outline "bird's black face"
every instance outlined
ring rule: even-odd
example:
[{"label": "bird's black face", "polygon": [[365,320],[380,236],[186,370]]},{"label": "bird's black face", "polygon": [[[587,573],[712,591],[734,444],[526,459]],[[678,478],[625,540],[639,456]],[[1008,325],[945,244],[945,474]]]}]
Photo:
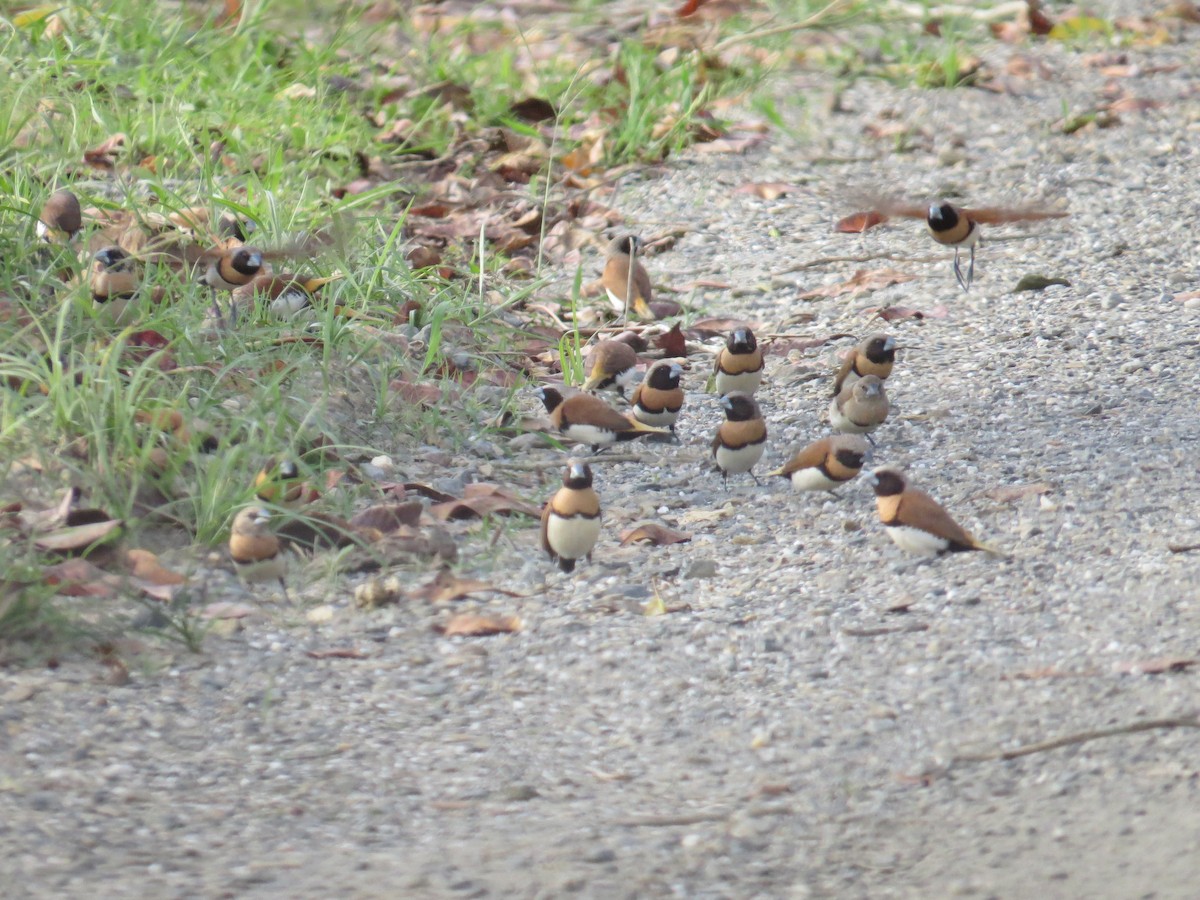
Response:
[{"label": "bird's black face", "polygon": [[677,363],[669,365],[657,365],[653,367],[647,379],[649,387],[659,390],[673,390],[679,386],[682,369]]},{"label": "bird's black face", "polygon": [[547,411],[552,412],[563,402],[563,398],[560,392],[554,388],[538,388],[537,394],[542,401]]},{"label": "bird's black face", "polygon": [[291,460],[285,460],[279,464],[278,469],[279,476],[282,478],[291,479],[297,478],[299,475],[297,464]]},{"label": "bird's black face", "polygon": [[868,344],[866,350],[866,357],[874,363],[881,363],[894,360],[896,347],[893,338],[881,335],[873,338]]},{"label": "bird's black face", "polygon": [[640,253],[642,249],[642,241],[635,235],[626,235],[619,239],[617,245],[617,249],[622,253],[631,255]]},{"label": "bird's black face", "polygon": [[570,465],[567,470],[563,480],[564,486],[574,490],[585,489],[591,487],[593,483],[593,477],[590,468],[587,464],[575,462]]},{"label": "bird's black face", "polygon": [[903,492],[906,486],[903,474],[891,469],[879,469],[874,474],[874,491],[877,496],[894,496]]},{"label": "bird's black face", "polygon": [[927,220],[928,226],[935,231],[945,231],[953,228],[958,224],[959,218],[958,212],[950,203],[932,204],[929,209]]},{"label": "bird's black face", "polygon": [[727,347],[731,352],[739,354],[744,354],[753,352],[757,347],[757,343],[752,330],[745,328],[734,330],[727,340]]},{"label": "bird's black face", "polygon": [[731,421],[746,421],[756,418],[758,414],[757,405],[753,399],[747,395],[736,392],[722,397],[722,403],[725,407],[727,419]]},{"label": "bird's black face", "polygon": [[849,469],[861,469],[864,463],[865,455],[864,453],[850,449],[839,449],[836,454],[836,458],[839,464]]},{"label": "bird's black face", "polygon": [[120,268],[122,263],[130,258],[125,252],[116,246],[102,249],[96,253],[94,259],[107,269],[113,269]]},{"label": "bird's black face", "polygon": [[233,268],[244,275],[254,275],[261,269],[263,262],[261,253],[245,248],[238,248],[232,256],[230,261]]}]

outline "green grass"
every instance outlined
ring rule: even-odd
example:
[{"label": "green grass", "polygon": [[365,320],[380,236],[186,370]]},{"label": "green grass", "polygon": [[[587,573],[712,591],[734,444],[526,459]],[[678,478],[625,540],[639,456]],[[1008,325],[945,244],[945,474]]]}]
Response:
[{"label": "green grass", "polygon": [[[538,240],[519,252],[533,262],[532,278],[506,281],[507,256],[473,234],[452,237],[439,265],[415,271],[406,263],[413,227],[408,210],[430,190],[428,159],[450,158],[465,183],[490,170],[498,127],[544,147],[527,186],[514,181],[507,190],[548,211],[564,205],[562,157],[599,147],[598,179],[615,166],[662,160],[695,139],[695,123],[721,98],[752,95],[774,64],[789,64],[789,35],[768,36],[758,45],[774,57],[718,59],[707,50],[658,43],[615,29],[585,44],[571,36],[602,24],[606,5],[587,2],[568,15],[511,24],[475,15],[426,32],[409,18],[374,24],[360,19],[368,4],[252,2],[237,25],[214,26],[214,4],[165,5],[113,0],[97,4],[72,3],[13,19],[0,32],[0,301],[0,504],[19,499],[27,510],[51,506],[68,483],[82,488],[85,502],[125,521],[125,546],[221,546],[234,512],[253,496],[252,480],[267,455],[301,457],[317,438],[337,448],[342,460],[306,462],[315,481],[350,458],[463,449],[521,388],[491,388],[486,374],[513,366],[523,304],[542,291],[550,275]],[[276,266],[344,277],[323,289],[324,304],[307,327],[274,320],[259,309],[226,334],[204,329],[210,298],[186,270],[146,260],[134,323],[118,327],[94,309],[87,286],[91,231],[69,249],[37,245],[36,216],[51,190],[71,186],[87,209],[168,213],[197,205],[235,212],[255,226],[251,242],[269,248],[289,247],[326,228],[333,240]],[[10,530],[0,533],[0,550],[29,576],[18,601],[0,608],[0,642],[63,625],[62,600],[39,582],[40,566],[52,561]],[[769,19],[732,18],[720,35],[812,14],[822,3],[778,3]],[[167,612],[170,632],[188,648],[198,647],[205,629],[184,603]],[[528,97],[544,98],[555,110],[554,120],[530,124],[514,115],[513,104]],[[560,344],[565,373],[581,380],[581,336],[574,330]],[[84,154],[123,133],[114,170],[91,167]],[[421,404],[400,399],[396,383],[435,385],[443,401]],[[346,487],[328,500],[334,512],[349,514],[370,492]],[[147,421],[167,410],[182,414],[188,433],[174,434]],[[562,304],[572,311],[580,296],[581,272]],[[344,193],[365,172],[391,172]],[[166,348],[143,346],[147,330],[166,340]]]}]

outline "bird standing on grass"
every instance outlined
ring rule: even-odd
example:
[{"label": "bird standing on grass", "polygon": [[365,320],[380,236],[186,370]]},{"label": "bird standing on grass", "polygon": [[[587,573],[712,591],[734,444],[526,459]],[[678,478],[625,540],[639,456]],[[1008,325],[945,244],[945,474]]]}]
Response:
[{"label": "bird standing on grass", "polygon": [[89,279],[89,288],[95,309],[102,312],[115,323],[125,324],[125,316],[131,301],[138,293],[140,281],[135,265],[135,260],[117,246],[100,249],[94,256]]},{"label": "bird standing on grass", "polygon": [[49,197],[43,207],[36,225],[36,233],[39,239],[51,244],[66,244],[73,240],[82,227],[82,213],[79,201],[74,193],[66,189],[60,189]]},{"label": "bird standing on grass", "polygon": [[290,602],[285,581],[286,567],[286,558],[279,539],[268,527],[270,515],[266,509],[255,505],[241,510],[234,519],[229,542],[229,550],[238,575],[247,583],[278,581],[285,600]]}]

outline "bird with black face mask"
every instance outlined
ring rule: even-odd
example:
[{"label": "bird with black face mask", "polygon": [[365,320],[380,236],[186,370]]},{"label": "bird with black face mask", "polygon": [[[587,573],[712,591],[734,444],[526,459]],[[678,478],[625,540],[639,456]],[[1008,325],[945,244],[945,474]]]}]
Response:
[{"label": "bird with black face mask", "polygon": [[108,247],[100,250],[94,255],[89,278],[89,286],[94,308],[116,324],[127,324],[127,316],[130,312],[130,301],[137,296],[141,282],[136,267],[135,260],[118,247]]},{"label": "bird with black face mask", "polygon": [[766,424],[758,405],[750,395],[738,390],[721,396],[720,401],[725,411],[726,419],[720,426],[711,444],[714,459],[726,487],[730,474],[749,473],[757,485],[758,481],[752,470],[763,456],[767,434]]},{"label": "bird with black face mask", "polygon": [[1002,552],[979,541],[959,525],[940,504],[927,494],[910,486],[906,477],[899,469],[889,467],[876,470],[867,477],[874,489],[879,517],[889,536],[898,547],[907,552],[926,555],[972,551],[981,551],[998,556],[1004,556]]},{"label": "bird with black face mask", "polygon": [[631,399],[633,417],[650,426],[667,427],[673,432],[684,402],[684,392],[681,386],[682,366],[673,359],[664,359],[656,362],[651,366],[642,382],[636,387]]},{"label": "bird with black face mask", "polygon": [[874,375],[884,382],[889,377],[893,369],[897,347],[894,337],[883,334],[872,334],[861,341],[845,358],[837,374],[832,395],[836,397],[847,384],[851,384],[867,375]]},{"label": "bird with black face mask", "polygon": [[589,466],[577,460],[570,460],[560,487],[544,506],[541,521],[541,539],[542,547],[563,572],[572,573],[578,559],[586,557],[589,561],[601,529],[601,510],[599,498],[593,487],[593,477]]},{"label": "bird with black face mask", "polygon": [[652,434],[670,435],[670,429],[650,426],[635,419],[626,417],[599,398],[592,395],[580,393],[565,398],[556,388],[546,387],[538,390],[538,394],[550,416],[551,423],[557,431],[570,440],[592,446],[593,452],[619,441],[626,441]]},{"label": "bird with black face mask", "polygon": [[854,479],[860,472],[870,454],[869,444],[862,436],[854,434],[841,434],[820,439],[806,446],[782,467],[767,474],[788,479],[796,491],[832,491]]},{"label": "bird with black face mask", "polygon": [[718,353],[714,363],[715,390],[719,397],[735,391],[753,395],[761,383],[765,358],[752,330],[746,326],[734,330],[728,335],[725,345]]}]

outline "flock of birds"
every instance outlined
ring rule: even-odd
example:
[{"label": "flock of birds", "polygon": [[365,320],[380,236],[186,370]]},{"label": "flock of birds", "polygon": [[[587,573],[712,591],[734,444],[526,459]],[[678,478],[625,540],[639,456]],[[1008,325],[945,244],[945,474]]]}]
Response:
[{"label": "flock of birds", "polygon": [[[207,208],[192,208],[166,216],[83,209],[71,190],[58,190],[47,200],[36,225],[40,239],[69,247],[84,228],[85,217],[94,224],[88,285],[95,309],[119,324],[126,324],[143,287],[138,266],[151,258],[176,263],[212,292],[212,321],[226,328],[258,301],[277,317],[292,318],[311,308],[317,291],[339,275],[321,278],[274,272],[269,260],[296,254],[292,251],[269,252],[247,245],[247,225],[228,213],[211,222]],[[589,353],[583,390],[572,393],[548,386],[537,389],[554,429],[568,440],[599,451],[615,443],[653,435],[672,439],[684,402],[684,361],[664,358],[653,363],[639,382],[639,357],[631,344],[616,339],[600,341]],[[810,443],[770,475],[787,479],[796,491],[833,491],[857,477],[871,457],[874,431],[888,418],[889,404],[884,384],[892,372],[898,347],[892,335],[871,334],[851,350],[835,375],[828,413],[833,434]],[[712,459],[727,486],[729,475],[751,474],[764,455],[768,426],[754,395],[763,381],[764,355],[751,328],[739,327],[730,333],[713,363],[712,386],[726,415],[711,442]],[[979,550],[1002,555],[967,532],[929,495],[911,486],[901,470],[886,466],[869,473],[879,517],[888,534],[902,550],[925,555]],[[578,559],[590,558],[601,532],[601,506],[589,465],[573,458],[567,465],[560,488],[546,501],[541,518],[541,546],[565,573],[574,571]],[[954,273],[962,289],[969,290],[973,280],[976,248],[981,244],[980,224],[1055,218],[1066,214],[1034,207],[966,210],[943,202],[924,207],[878,198],[871,205],[877,222],[891,216],[923,217],[935,242],[955,248]],[[278,581],[287,599],[285,548],[270,526],[271,514],[264,504],[240,509],[232,525],[228,548],[238,574],[246,581]],[[642,246],[638,238],[626,234],[610,242],[602,282],[611,303],[626,314],[652,319],[650,277],[639,258]],[[269,477],[259,474],[258,500],[290,506],[304,501],[302,481],[284,465]],[[592,392],[608,390],[628,398],[629,412],[621,412]],[[225,313],[216,298],[219,290],[232,295]],[[961,270],[959,250],[971,251],[966,274]],[[276,492],[280,484],[289,485],[286,497]]]},{"label": "flock of birds", "polygon": [[[618,339],[600,341],[589,353],[582,391],[566,396],[556,386],[537,389],[554,429],[571,442],[588,445],[595,453],[614,443],[654,435],[673,435],[684,401],[682,362],[669,358],[654,362],[638,383],[638,355],[632,346]],[[788,479],[796,491],[833,491],[857,477],[872,455],[873,433],[886,420],[890,409],[884,383],[892,373],[898,346],[890,334],[870,334],[849,352],[836,374],[827,414],[834,433],[806,446],[770,475]],[[713,361],[712,386],[726,414],[711,443],[712,459],[727,486],[729,475],[748,473],[758,483],[753,470],[764,456],[768,426],[754,395],[762,382],[764,357],[751,328],[734,328]],[[890,538],[904,551],[924,555],[973,551],[1005,555],[971,535],[930,495],[910,485],[904,473],[896,467],[882,467],[870,472],[878,516]],[[953,271],[964,292],[972,287],[976,249],[982,244],[981,225],[1060,218],[1067,213],[1038,207],[961,209],[944,201],[922,206],[876,197],[861,218],[879,222],[894,216],[924,218],[934,241],[955,249]],[[590,466],[578,460],[568,462],[561,486],[543,508],[541,534],[542,549],[566,572],[573,572],[578,559],[590,558],[601,531],[601,509]],[[651,303],[651,281],[638,256],[642,245],[635,236],[620,236],[609,244],[602,283],[614,308],[645,315]],[[623,413],[590,392],[608,389],[622,396],[631,389],[629,412]],[[965,274],[958,255],[962,250],[970,251]]]}]

